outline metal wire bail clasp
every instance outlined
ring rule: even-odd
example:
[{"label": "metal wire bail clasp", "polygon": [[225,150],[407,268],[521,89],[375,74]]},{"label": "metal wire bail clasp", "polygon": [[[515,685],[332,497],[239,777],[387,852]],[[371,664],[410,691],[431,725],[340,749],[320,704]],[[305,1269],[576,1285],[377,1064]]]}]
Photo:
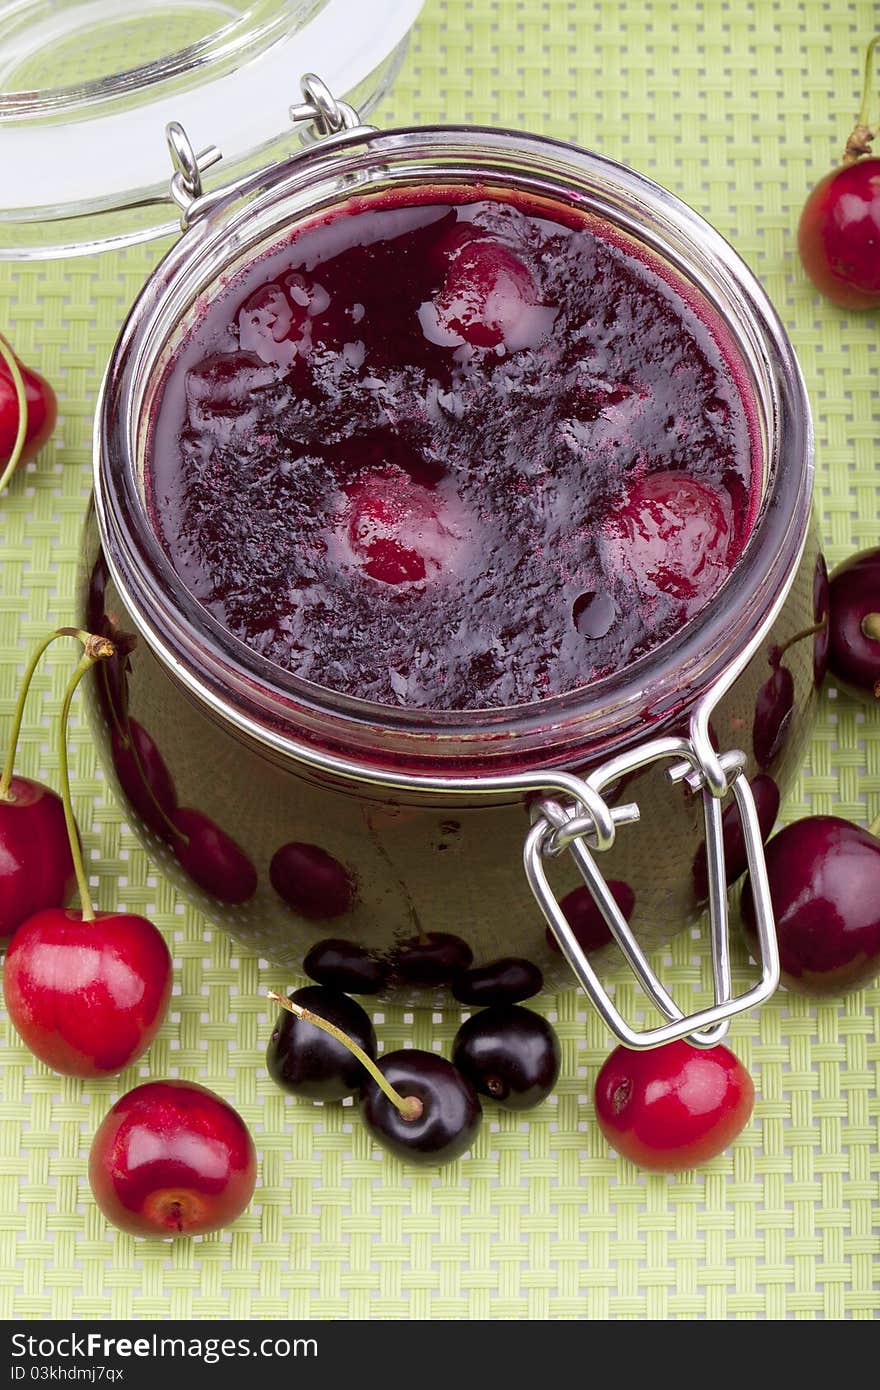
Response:
[{"label": "metal wire bail clasp", "polygon": [[169,150],[175,171],[170,184],[171,195],[183,213],[187,213],[191,205],[203,195],[202,174],[222,159],[222,153],[218,147],[211,145],[196,153],[187,132],[179,122],[173,121],[166,125],[165,132]]},{"label": "metal wire bail clasp", "polygon": [[324,138],[357,128],[361,125],[358,113],[350,104],[335,97],[323,80],[313,73],[305,73],[300,80],[302,102],[291,106],[289,112],[291,121],[295,124],[306,123],[315,130],[311,138]]},{"label": "metal wire bail clasp", "polygon": [[[699,720],[694,722],[690,737],[661,737],[612,759],[583,780],[576,801],[539,800],[532,808],[532,824],[523,853],[527,879],[545,918],[577,978],[609,1029],[629,1048],[646,1049],[686,1036],[693,1045],[710,1048],[725,1035],[732,1017],[767,1000],[779,984],[779,957],[760,828],[751,787],[742,773],[746,756],[738,750],[716,755]],[[594,856],[612,847],[618,825],[638,819],[638,808],[633,805],[610,811],[601,793],[622,776],[660,760],[671,762],[666,774],[672,784],[684,781],[702,801],[709,891],[709,923],[714,989],[714,1004],[688,1015],[681,1010],[655,973],[612,894]],[[623,1018],[581,947],[546,877],[544,859],[568,851],[630,968],[649,998],[668,1022],[653,1028],[635,1029]],[[761,973],[759,981],[744,993],[733,998],[730,972],[728,902],[722,822],[722,799],[732,793],[740,818],[754,900]]]}]

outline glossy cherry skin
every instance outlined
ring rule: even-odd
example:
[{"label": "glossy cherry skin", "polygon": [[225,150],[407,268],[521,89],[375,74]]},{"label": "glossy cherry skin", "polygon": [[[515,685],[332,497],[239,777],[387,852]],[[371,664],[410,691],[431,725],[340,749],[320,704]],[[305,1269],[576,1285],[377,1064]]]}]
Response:
[{"label": "glossy cherry skin", "polygon": [[355,883],[350,873],[340,862],[318,845],[301,842],[289,842],[278,849],[272,857],[269,873],[273,888],[286,903],[302,916],[310,920],[329,920],[351,911],[355,897]]},{"label": "glossy cherry skin", "polygon": [[871,309],[880,305],[880,158],[868,156],[828,173],[811,192],[802,211],[798,231],[798,248],[805,271],[819,291],[833,302],[846,309]]},{"label": "glossy cherry skin", "polygon": [[13,777],[10,784],[11,800],[0,800],[0,937],[10,936],[26,919],[43,909],[64,906],[74,892],[75,876],[61,799],[47,786],[27,778]]},{"label": "glossy cherry skin", "polygon": [[383,1056],[378,1064],[382,1073],[403,1098],[415,1096],[423,1103],[423,1112],[417,1120],[404,1120],[397,1109],[372,1079],[368,1079],[361,1093],[360,1112],[366,1127],[378,1143],[407,1162],[424,1166],[440,1166],[459,1157],[470,1148],[478,1131],[482,1117],[480,1101],[472,1085],[450,1062],[436,1054],[413,1049],[403,1049]]},{"label": "glossy cherry skin", "polygon": [[450,985],[460,973],[468,969],[473,959],[472,949],[464,940],[453,934],[433,931],[400,943],[393,957],[393,971],[398,978],[414,986],[428,988]]},{"label": "glossy cherry skin", "polygon": [[[57,417],[57,402],[53,389],[41,374],[19,362],[24,384],[28,416],[25,441],[19,464],[27,462],[36,456],[51,436]],[[19,414],[15,387],[6,362],[0,359],[0,469],[10,459],[17,434]]]},{"label": "glossy cherry skin", "polygon": [[[736,804],[732,802],[725,809],[722,816],[722,832],[725,855],[726,882],[729,887],[745,872],[748,866],[746,850],[741,821]],[[750,781],[763,843],[769,837],[778,816],[780,801],[780,794],[776,782],[766,774],[760,774]],[[708,899],[707,858],[705,841],[695,856],[692,873],[695,897],[699,903]]]},{"label": "glossy cherry skin", "polygon": [[[784,827],[768,844],[765,852],[779,948],[783,982],[792,990],[813,995],[838,995],[866,985],[880,973],[880,841],[868,831],[838,817],[812,815]],[[742,913],[747,942],[754,955],[758,953],[752,887],[747,879],[743,889]]]},{"label": "glossy cherry skin", "polygon": [[594,1096],[597,1121],[605,1138],[617,1153],[645,1169],[672,1172],[694,1168],[724,1151],[748,1123],[754,1105],[754,1086],[747,1071],[732,1052],[722,1045],[702,1051],[681,1039],[646,1051],[633,1051],[619,1045],[605,1061],[596,1079]]},{"label": "glossy cherry skin", "polygon": [[684,601],[710,597],[728,575],[732,529],[730,519],[719,493],[681,472],[666,471],[646,476],[634,484],[623,508],[607,522],[612,563],[633,573],[647,599],[658,592]]},{"label": "glossy cherry skin", "polygon": [[252,897],[257,887],[257,874],[253,865],[239,845],[207,816],[192,808],[178,808],[170,818],[180,833],[174,836],[172,842],[175,854],[184,871],[206,893],[222,902],[234,905],[242,904]]},{"label": "glossy cherry skin", "polygon": [[147,826],[167,841],[172,839],[174,834],[170,821],[177,808],[177,796],[174,781],[154,741],[140,723],[132,718],[128,718],[125,734],[114,728],[111,738],[111,754],[115,770],[124,794]]},{"label": "glossy cherry skin", "polygon": [[514,252],[493,238],[484,235],[457,238],[450,254],[444,282],[432,301],[422,306],[420,321],[426,337],[432,342],[449,346],[468,344],[478,348],[496,349],[503,346],[510,350],[537,346],[552,327],[554,312],[538,304],[535,284],[529,269]]},{"label": "glossy cherry skin", "polygon": [[145,918],[132,914],[99,913],[94,921],[84,921],[78,910],[48,909],[33,916],[19,928],[8,947],[3,973],[3,992],[10,1019],[29,1050],[52,1069],[68,1076],[89,1077],[113,1075],[123,1070],[149,1047],[165,1017],[172,989],[172,962],[166,943],[156,927]]},{"label": "glossy cherry skin", "polygon": [[470,1080],[479,1094],[489,1097],[506,1108],[520,1110],[529,1109],[541,1103],[551,1093],[559,1075],[561,1056],[559,1040],[551,1024],[535,1012],[513,1005],[500,1005],[485,1009],[467,1019],[458,1030],[452,1046],[452,1060],[457,1069]]},{"label": "glossy cherry skin", "polygon": [[873,548],[850,557],[832,572],[829,587],[829,637],[828,666],[836,682],[855,697],[873,703],[880,697],[880,639],[866,635],[862,625],[869,615],[875,614],[880,632],[880,548]]},{"label": "glossy cherry skin", "polygon": [[[313,1100],[329,1102],[339,1101],[359,1090],[368,1076],[365,1068],[346,1046],[313,1024],[283,1009],[277,1018],[268,1046],[266,1058],[268,1071],[276,1084],[289,1093]],[[376,1035],[371,1020],[361,1006],[344,994],[319,984],[298,990],[289,997],[293,1002],[334,1024],[362,1049],[371,1059],[375,1059],[377,1046]]]},{"label": "glossy cherry skin", "polygon": [[830,593],[828,572],[824,555],[820,553],[817,557],[814,573],[813,592],[813,614],[814,622],[823,624],[814,635],[813,644],[814,685],[818,689],[822,684],[828,669],[830,638]]},{"label": "glossy cherry skin", "polygon": [[388,972],[387,965],[374,957],[361,945],[341,939],[329,938],[315,944],[307,954],[303,962],[303,971],[318,983],[347,994],[371,995],[381,992],[387,982]]},{"label": "glossy cherry skin", "polygon": [[[584,884],[563,897],[560,906],[568,921],[581,948],[588,953],[597,950],[613,941],[613,936],[588,888]],[[635,893],[625,881],[609,880],[608,887],[624,918],[629,921],[635,905]],[[545,939],[552,950],[561,954],[561,948],[549,925],[545,930]]]},{"label": "glossy cherry skin", "polygon": [[465,971],[455,979],[452,989],[453,996],[460,1002],[471,1005],[514,1004],[538,994],[543,987],[543,975],[539,968],[530,961],[522,958],[506,957]]},{"label": "glossy cherry skin", "polygon": [[756,698],[752,732],[753,752],[758,765],[765,769],[770,767],[781,752],[788,738],[794,713],[794,681],[791,671],[780,663],[774,663],[772,674],[761,687]]},{"label": "glossy cherry skin", "polygon": [[225,1228],[239,1217],[252,1199],[256,1181],[256,1153],[249,1131],[238,1113],[215,1093],[196,1083],[174,1080],[159,1080],[140,1085],[119,1099],[98,1127],[89,1153],[89,1183],[98,1206],[109,1221],[123,1231],[140,1236],[167,1237],[202,1234]]}]

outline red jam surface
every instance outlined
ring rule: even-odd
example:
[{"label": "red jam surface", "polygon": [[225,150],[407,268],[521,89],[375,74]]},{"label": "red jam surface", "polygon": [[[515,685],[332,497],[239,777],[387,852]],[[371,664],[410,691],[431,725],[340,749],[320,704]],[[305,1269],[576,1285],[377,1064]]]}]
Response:
[{"label": "red jam surface", "polygon": [[670,276],[569,210],[438,189],[352,204],[312,222],[236,275],[207,307],[172,361],[157,397],[146,483],[153,524],[181,580],[228,630],[279,665],[321,686],[382,703],[447,710],[517,705],[576,689],[620,669],[679,630],[716,592],[744,547],[755,507],[751,429],[731,357]]}]

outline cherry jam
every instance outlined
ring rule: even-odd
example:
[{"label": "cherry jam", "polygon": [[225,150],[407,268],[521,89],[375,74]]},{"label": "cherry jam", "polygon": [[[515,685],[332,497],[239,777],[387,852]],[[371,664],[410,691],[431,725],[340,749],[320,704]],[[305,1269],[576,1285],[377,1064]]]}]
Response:
[{"label": "cherry jam", "polygon": [[178,350],[157,393],[146,478],[151,521],[182,582],[229,631],[282,667],[332,690],[387,704],[452,711],[516,705],[571,691],[622,668],[678,631],[716,593],[745,544],[756,508],[757,474],[750,421],[729,352],[668,272],[570,210],[440,188],[428,195],[402,192],[352,204],[312,220],[224,284]]}]

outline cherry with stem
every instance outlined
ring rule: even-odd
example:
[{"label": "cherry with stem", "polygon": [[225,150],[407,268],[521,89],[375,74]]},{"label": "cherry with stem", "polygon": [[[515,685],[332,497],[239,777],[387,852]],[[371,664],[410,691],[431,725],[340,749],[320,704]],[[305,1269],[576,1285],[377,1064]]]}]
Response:
[{"label": "cherry with stem", "polygon": [[92,903],[71,798],[66,734],[72,701],[81,680],[97,661],[113,656],[114,646],[106,637],[84,634],[84,652],[67,684],[58,721],[58,748],[64,824],[80,899],[80,911],[54,906],[34,913],[19,927],[8,949],[3,975],[3,992],[10,1019],[24,1042],[36,1056],[61,1074],[83,1077],[111,1075],[122,1070],[146,1050],[162,1023],[170,1000],[172,980],[171,959],[166,943],[154,925],[144,917],[122,912],[96,913]]},{"label": "cherry with stem", "polygon": [[331,1022],[273,991],[269,999],[347,1046],[369,1075],[361,1090],[360,1111],[369,1132],[384,1147],[406,1161],[421,1165],[439,1166],[459,1157],[470,1147],[481,1123],[482,1109],[474,1086],[449,1062],[436,1054],[407,1048],[385,1055],[378,1064]]},{"label": "cherry with stem", "polygon": [[20,463],[34,457],[47,441],[54,427],[57,414],[57,402],[51,386],[39,373],[22,365],[5,338],[0,333],[0,471],[0,492],[4,488]]}]

